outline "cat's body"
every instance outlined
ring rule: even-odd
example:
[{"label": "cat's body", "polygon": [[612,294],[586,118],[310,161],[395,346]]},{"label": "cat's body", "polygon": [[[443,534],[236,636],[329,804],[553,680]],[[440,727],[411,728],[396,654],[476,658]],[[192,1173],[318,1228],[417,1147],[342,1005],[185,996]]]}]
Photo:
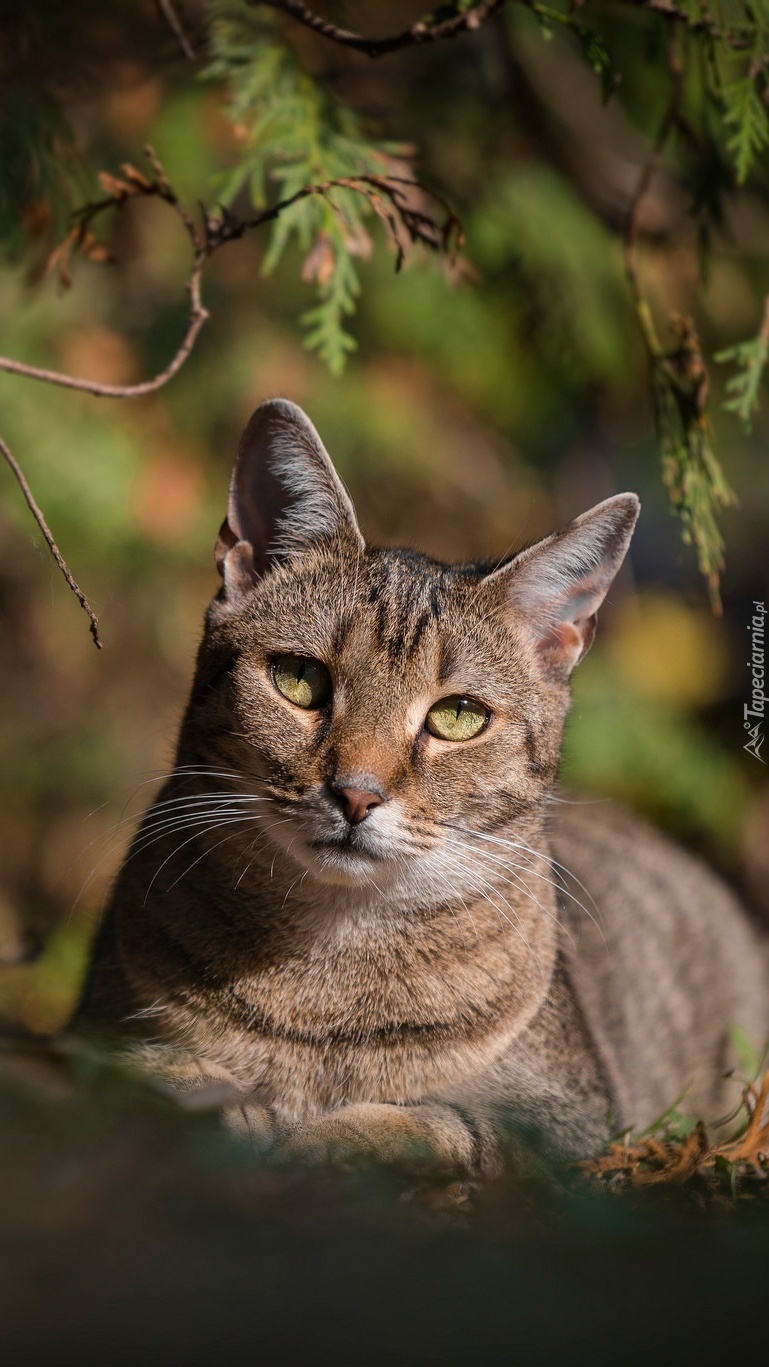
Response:
[{"label": "cat's body", "polygon": [[691,1084],[690,1106],[708,1117],[727,1109],[738,1086],[725,1083],[731,1026],[740,1025],[760,1047],[769,1032],[768,957],[733,898],[712,875],[652,832],[602,805],[552,802],[570,671],[592,640],[596,611],[623,557],[638,508],[633,495],[618,496],[503,566],[445,566],[408,552],[365,549],[349,502],[310,424],[293,406],[277,401],[257,410],[241,446],[217,554],[225,587],[211,606],[174,772],[147,816],[119,878],[96,948],[80,1019],[142,1033],[141,1058],[182,1088],[213,1080],[228,1081],[243,1104],[232,1109],[260,1140],[309,1157],[357,1148],[393,1160],[419,1150],[459,1169],[493,1171],[513,1134],[534,1131],[562,1156],[593,1152],[619,1125],[646,1124]]}]

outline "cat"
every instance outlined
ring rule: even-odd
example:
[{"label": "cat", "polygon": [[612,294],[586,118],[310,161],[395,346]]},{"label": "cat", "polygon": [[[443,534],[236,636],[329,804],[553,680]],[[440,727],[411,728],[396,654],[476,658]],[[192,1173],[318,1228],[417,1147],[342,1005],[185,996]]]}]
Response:
[{"label": "cat", "polygon": [[309,418],[288,400],[272,400],[256,409],[240,442],[215,555],[222,586],[209,607],[174,768],[133,841],[97,937],[77,1024],[135,1037],[133,1056],[179,1091],[221,1085],[230,1122],[275,1154],[311,1160],[367,1155],[385,1162],[423,1162],[464,1174],[493,1174],[521,1144],[540,1145],[561,1161],[597,1153],[615,1131],[647,1124],[687,1087],[686,1110],[710,1120],[740,1100],[730,1033],[738,1025],[759,1048],[769,1035],[769,954],[734,897],[704,866],[638,820],[607,804],[560,801],[554,792],[572,670],[592,644],[598,609],[624,559],[640,507],[634,493],[619,493],[502,563],[445,565],[411,550],[366,547],[347,494]]}]

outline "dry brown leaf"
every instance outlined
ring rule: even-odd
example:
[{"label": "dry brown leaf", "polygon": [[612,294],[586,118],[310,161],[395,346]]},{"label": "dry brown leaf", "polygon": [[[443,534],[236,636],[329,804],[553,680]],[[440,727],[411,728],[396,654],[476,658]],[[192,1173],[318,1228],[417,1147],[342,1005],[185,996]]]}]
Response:
[{"label": "dry brown leaf", "polygon": [[726,1163],[731,1174],[739,1179],[751,1175],[769,1176],[769,1070],[758,1082],[748,1085],[742,1094],[748,1119],[742,1133],[728,1142],[712,1144],[705,1125],[700,1121],[683,1140],[661,1139],[654,1136],[634,1142],[613,1142],[606,1153],[578,1165],[582,1172],[595,1179],[615,1185],[636,1187],[663,1184],[683,1184],[697,1177],[704,1179],[712,1186],[718,1181],[718,1162]]},{"label": "dry brown leaf", "polygon": [[122,202],[127,198],[133,197],[142,193],[138,186],[104,171],[99,171],[98,176],[99,182],[105,193],[118,202]]},{"label": "dry brown leaf", "polygon": [[85,258],[96,263],[108,263],[115,259],[108,247],[87,228],[84,228],[80,236],[80,240],[76,245]]},{"label": "dry brown leaf", "polygon": [[761,1171],[765,1171],[769,1165],[769,1069],[763,1076],[759,1085],[750,1084],[744,1094],[744,1100],[750,1116],[748,1124],[743,1134],[733,1141],[716,1147],[713,1151],[714,1156],[722,1157],[732,1163],[745,1163]]},{"label": "dry brown leaf", "polygon": [[302,273],[302,280],[306,282],[316,280],[321,286],[327,284],[332,277],[335,269],[336,261],[333,248],[328,237],[325,233],[319,233],[303,264]]},{"label": "dry brown leaf", "polygon": [[354,232],[347,230],[345,234],[345,245],[350,254],[365,260],[370,259],[373,249],[373,243],[371,237],[360,224]]},{"label": "dry brown leaf", "polygon": [[154,188],[152,182],[136,168],[132,164],[124,162],[120,168],[127,181],[132,185],[136,186],[138,192],[143,193],[152,193]]},{"label": "dry brown leaf", "polygon": [[79,225],[75,225],[67,234],[61,243],[56,246],[47,258],[45,269],[45,275],[57,274],[60,285],[66,289],[70,287],[72,283],[69,267],[70,257],[79,233]]}]

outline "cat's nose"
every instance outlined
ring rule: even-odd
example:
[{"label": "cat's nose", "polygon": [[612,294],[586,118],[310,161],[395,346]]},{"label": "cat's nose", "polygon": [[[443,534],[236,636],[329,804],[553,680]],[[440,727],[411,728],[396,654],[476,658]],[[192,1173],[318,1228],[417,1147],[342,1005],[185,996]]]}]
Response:
[{"label": "cat's nose", "polygon": [[382,804],[384,796],[380,791],[360,788],[336,786],[332,784],[330,790],[334,799],[341,808],[346,818],[352,826],[363,822],[373,809]]}]

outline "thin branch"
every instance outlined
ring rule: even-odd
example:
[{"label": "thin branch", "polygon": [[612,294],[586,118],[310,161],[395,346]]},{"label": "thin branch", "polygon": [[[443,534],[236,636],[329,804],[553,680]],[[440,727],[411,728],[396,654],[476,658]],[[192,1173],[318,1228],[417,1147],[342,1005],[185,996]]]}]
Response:
[{"label": "thin branch", "polygon": [[355,50],[375,59],[405,48],[445,38],[454,38],[465,32],[476,32],[490,15],[502,6],[505,0],[480,0],[470,8],[442,20],[436,20],[431,16],[420,19],[399,33],[378,39],[370,38],[340,27],[316,13],[300,0],[247,0],[253,6],[261,5],[284,13],[306,28],[338,44]]},{"label": "thin branch", "polygon": [[101,649],[102,645],[98,631],[98,618],[88,599],[77,583],[59,549],[43,513],[35,499],[24,473],[4,440],[0,436],[0,452],[8,464],[22,491],[24,497],[58,567],[89,619],[90,631],[97,649]]},{"label": "thin branch", "polygon": [[176,39],[183,54],[188,61],[195,62],[197,57],[174,6],[171,0],[156,0],[157,6],[162,16]]},{"label": "thin branch", "polygon": [[683,94],[682,84],[683,76],[678,54],[671,49],[670,66],[672,89],[669,102],[654,141],[643,163],[627,209],[622,230],[622,239],[626,274],[645,344],[652,362],[661,361],[665,354],[659,340],[650,307],[642,288],[638,260],[639,223],[641,206],[649,188],[653,176],[659,167],[665,147],[676,123]]},{"label": "thin branch", "polygon": [[[378,193],[385,196],[413,242],[419,241],[430,248],[449,255],[462,246],[464,237],[458,217],[444,198],[412,178],[392,175],[357,175],[308,184],[289,197],[247,219],[241,219],[224,210],[217,220],[208,220],[206,224],[206,239],[212,251],[228,241],[237,240],[247,232],[277,218],[288,207],[310,196],[328,198],[334,189],[347,189],[366,197],[374,208]],[[442,224],[414,203],[413,191],[430,200],[441,208],[445,216]],[[391,231],[390,236],[396,248],[400,240],[395,231]]]},{"label": "thin branch", "polygon": [[[117,385],[76,377],[0,355],[0,371],[102,397],[124,399],[141,398],[162,388],[176,375],[186,361],[209,314],[202,303],[201,290],[203,272],[208,260],[223,246],[272,221],[292,205],[311,196],[327,198],[334,189],[348,189],[363,195],[374,205],[377,192],[386,196],[412,242],[417,241],[448,256],[463,243],[460,222],[443,198],[407,177],[352,176],[311,184],[248,219],[242,219],[223,209],[215,216],[205,215],[202,236],[173,192],[152,149],[146,150],[159,179],[150,182],[131,167],[123,166],[124,179],[102,177],[113,190],[109,197],[83,207],[78,216],[79,226],[86,227],[107,208],[121,208],[133,198],[159,196],[173,208],[184,224],[193,248],[193,268],[186,287],[191,309],[185,334],[170,362],[153,377],[135,384]],[[446,219],[441,223],[409,201],[409,193],[416,191],[429,198],[443,209]],[[391,222],[389,236],[396,249],[398,266],[403,260],[403,246],[396,229]]]},{"label": "thin branch", "polygon": [[[463,33],[477,31],[490,16],[504,4],[506,0],[480,0],[469,8],[455,13],[442,20],[429,14],[398,33],[381,38],[370,38],[339,26],[314,11],[301,0],[247,0],[252,7],[260,5],[281,12],[303,26],[337,44],[360,52],[372,58],[378,58],[409,47],[446,38],[455,38]],[[696,34],[704,34],[738,51],[749,49],[753,42],[753,26],[747,19],[744,24],[725,25],[707,11],[697,15],[689,13],[671,0],[620,0],[624,7],[656,13],[665,21]],[[536,11],[539,7],[535,0],[519,0],[523,5]]]},{"label": "thin branch", "polygon": [[705,577],[714,614],[721,615],[720,579],[724,566],[724,544],[716,515],[736,501],[712,450],[707,413],[709,378],[694,321],[689,317],[670,312],[667,319],[672,344],[666,347],[660,341],[650,304],[641,284],[638,256],[639,210],[672,131],[678,122],[683,96],[683,71],[679,46],[680,28],[669,32],[668,59],[671,82],[671,96],[656,137],[642,165],[626,214],[622,236],[626,274],[650,365],[650,381],[662,459],[662,474],[672,505],[682,521],[684,542],[694,544],[700,569]]},{"label": "thin branch", "polygon": [[703,33],[726,44],[737,51],[750,48],[754,43],[755,27],[753,23],[746,20],[743,26],[726,26],[720,23],[717,18],[705,11],[696,16],[682,9],[671,0],[628,0],[633,7],[650,11],[658,14],[671,23],[682,26],[692,33]]},{"label": "thin branch", "polygon": [[[177,374],[189,356],[209,315],[201,300],[202,277],[209,259],[224,245],[273,220],[291,206],[312,195],[329,199],[334,190],[345,189],[363,195],[383,222],[396,255],[396,269],[400,267],[410,246],[418,242],[451,259],[464,240],[459,220],[443,198],[410,178],[394,176],[356,176],[311,184],[246,220],[223,208],[212,214],[203,208],[200,227],[178,199],[152,147],[144,149],[156,178],[150,179],[128,163],[121,166],[121,178],[103,174],[101,180],[107,196],[82,207],[68,236],[52,256],[63,278],[67,278],[68,253],[78,248],[93,256],[95,246],[100,249],[99,259],[104,259],[104,251],[91,232],[91,223],[109,209],[120,209],[136,198],[160,197],[177,215],[188,237],[192,252],[192,267],[186,286],[190,311],[184,336],[168,365],[149,379],[132,385],[115,385],[81,378],[0,356],[0,371],[102,397],[123,399],[138,398],[159,390]],[[17,479],[28,505],[65,580],[89,617],[91,634],[97,647],[101,648],[96,614],[69,570],[19,464],[0,437],[0,451]],[[417,202],[416,195],[440,207],[444,215],[442,223]]]},{"label": "thin branch", "polygon": [[192,351],[200,331],[210,314],[201,303],[201,285],[203,262],[199,262],[195,267],[186,287],[190,302],[190,313],[187,328],[178,349],[166,367],[148,380],[128,385],[115,385],[72,376],[64,373],[28,364],[8,357],[0,356],[0,370],[27,378],[91,394],[97,397],[126,399],[143,397],[160,389],[174,377],[182,367]]}]

